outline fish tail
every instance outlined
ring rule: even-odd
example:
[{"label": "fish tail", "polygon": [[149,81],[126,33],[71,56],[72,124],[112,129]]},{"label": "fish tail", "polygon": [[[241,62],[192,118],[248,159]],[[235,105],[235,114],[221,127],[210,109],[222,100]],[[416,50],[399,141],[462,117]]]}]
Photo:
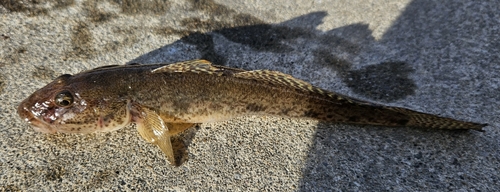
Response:
[{"label": "fish tail", "polygon": [[398,107],[389,107],[365,102],[344,97],[334,100],[330,99],[327,101],[321,101],[315,100],[310,103],[311,108],[305,111],[304,116],[305,117],[331,122],[335,122],[351,124],[360,124],[386,126],[397,127],[413,127],[439,129],[471,129],[480,131],[488,124],[483,124],[458,120],[420,112]]},{"label": "fish tail", "polygon": [[[457,120],[419,112],[401,108],[383,106],[355,99],[319,88],[315,87],[308,83],[277,71],[259,70],[255,71],[237,72],[233,77],[259,82],[260,84],[267,85],[262,87],[272,87],[276,90],[283,87],[281,94],[268,94],[273,92],[260,91],[254,94],[264,99],[259,99],[259,103],[266,103],[266,105],[261,105],[253,103],[247,106],[246,109],[255,112],[261,112],[266,114],[287,116],[288,117],[300,117],[311,118],[325,121],[355,124],[362,124],[386,126],[402,126],[443,129],[468,129],[481,130],[487,124],[481,124]],[[278,95],[281,99],[275,100]],[[295,103],[292,106],[289,102]]]},{"label": "fish tail", "polygon": [[407,109],[401,108],[390,108],[393,110],[403,114],[408,117],[408,121],[405,126],[414,127],[432,128],[437,129],[471,129],[480,131],[484,131],[481,129],[489,124],[476,123],[458,120],[450,118],[442,117],[435,115],[428,114]]}]

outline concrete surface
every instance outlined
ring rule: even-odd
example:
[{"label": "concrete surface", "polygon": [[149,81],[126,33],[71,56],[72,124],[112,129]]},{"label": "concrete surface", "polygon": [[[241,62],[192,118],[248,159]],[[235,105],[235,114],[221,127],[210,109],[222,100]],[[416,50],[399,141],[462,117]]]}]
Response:
[{"label": "concrete surface", "polygon": [[[140,3],[128,0],[104,1],[55,0],[37,1],[0,1],[0,191],[135,190],[184,191],[486,191],[494,191],[499,189],[500,87],[500,1],[440,0],[385,0],[381,1],[341,0],[250,1],[240,0],[151,0]],[[203,57],[218,64],[247,69],[270,69],[285,72],[324,88],[355,97],[389,105],[398,106],[459,119],[491,124],[483,132],[467,131],[441,131],[437,130],[325,124],[311,121],[265,117],[251,117],[200,126],[191,143],[188,162],[177,168],[168,166],[159,150],[141,140],[133,127],[109,133],[82,135],[48,135],[35,132],[17,117],[15,109],[21,100],[59,75],[111,64],[171,62]]]}]

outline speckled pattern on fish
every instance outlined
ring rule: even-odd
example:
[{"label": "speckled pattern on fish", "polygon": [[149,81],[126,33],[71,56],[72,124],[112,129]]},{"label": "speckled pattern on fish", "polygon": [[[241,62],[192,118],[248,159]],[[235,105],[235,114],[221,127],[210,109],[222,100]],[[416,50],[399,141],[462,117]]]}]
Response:
[{"label": "speckled pattern on fish", "polygon": [[442,129],[474,129],[479,130],[486,125],[445,118],[401,108],[378,105],[351,98],[315,87],[308,83],[281,72],[265,70],[248,71],[220,66],[216,66],[205,60],[193,60],[168,65],[164,64],[109,66],[101,67],[74,75],[63,75],[33,94],[19,105],[18,110],[19,115],[33,126],[35,130],[50,133],[60,132],[73,133],[85,133],[111,131],[122,128],[131,123],[135,123],[139,132],[144,139],[160,147],[171,163],[176,163],[170,137],[175,135],[197,124],[227,120],[241,116],[258,115],[267,115],[297,118],[308,118],[337,123],[362,124],[392,126],[424,127]]}]

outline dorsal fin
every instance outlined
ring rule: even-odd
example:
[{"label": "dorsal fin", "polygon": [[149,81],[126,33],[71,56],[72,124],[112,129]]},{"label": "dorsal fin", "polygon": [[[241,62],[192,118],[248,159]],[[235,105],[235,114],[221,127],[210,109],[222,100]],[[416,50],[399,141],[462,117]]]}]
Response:
[{"label": "dorsal fin", "polygon": [[250,79],[254,80],[267,82],[267,83],[279,85],[291,87],[307,91],[312,91],[314,88],[310,83],[297,79],[292,76],[278,71],[262,70],[254,70],[256,71],[251,71],[241,72],[234,75],[234,77],[246,79]]},{"label": "dorsal fin", "polygon": [[100,71],[106,70],[112,68],[124,67],[121,65],[105,65],[107,66],[102,66],[92,69],[85,71],[85,73]]},{"label": "dorsal fin", "polygon": [[101,70],[102,69],[106,69],[114,67],[117,67],[121,65],[105,65],[107,66],[102,66],[92,69],[92,71]]},{"label": "dorsal fin", "polygon": [[[309,91],[313,90],[314,88],[312,85],[304,81],[295,78],[290,75],[282,73],[277,71],[263,70],[247,71],[240,69],[233,68],[221,66],[212,65],[209,61],[205,60],[191,60],[187,61],[179,62],[153,69],[151,73],[180,73],[185,72],[204,73],[215,74],[228,75],[232,75],[233,77],[261,81],[273,84],[281,85]],[[224,71],[228,71],[231,73],[224,73]]]},{"label": "dorsal fin", "polygon": [[157,68],[153,69],[151,73],[180,73],[185,72],[202,73],[211,74],[219,76],[230,76],[243,79],[254,80],[274,85],[278,85],[300,90],[307,92],[312,92],[326,96],[339,101],[353,102],[354,100],[344,96],[318,88],[305,81],[295,78],[293,76],[276,71],[264,70],[260,70],[250,71],[222,66],[212,65],[208,60],[189,60],[191,61],[186,61],[175,63]]},{"label": "dorsal fin", "polygon": [[311,91],[315,90],[315,87],[308,83],[304,81],[295,78],[290,75],[282,73],[277,71],[263,70],[247,71],[240,69],[233,68],[221,66],[213,65],[207,60],[191,60],[187,61],[179,62],[157,68],[153,69],[151,73],[180,73],[185,72],[204,73],[222,75],[231,75],[236,78],[250,79],[268,83],[290,87],[307,91]]},{"label": "dorsal fin", "polygon": [[234,77],[246,79],[250,79],[268,83],[274,85],[279,85],[288,87],[300,90],[307,92],[312,92],[329,97],[332,99],[340,101],[346,101],[350,103],[354,102],[354,100],[344,96],[328,91],[322,89],[314,86],[309,83],[299,79],[295,78],[291,75],[276,71],[264,70],[257,70],[253,71],[247,71],[234,74]]},{"label": "dorsal fin", "polygon": [[152,73],[175,73],[184,72],[203,73],[214,74],[219,76],[223,75],[227,75],[246,71],[244,70],[221,66],[212,65],[209,61],[205,60],[189,60],[191,61],[186,61],[175,63],[157,68],[152,70]]}]

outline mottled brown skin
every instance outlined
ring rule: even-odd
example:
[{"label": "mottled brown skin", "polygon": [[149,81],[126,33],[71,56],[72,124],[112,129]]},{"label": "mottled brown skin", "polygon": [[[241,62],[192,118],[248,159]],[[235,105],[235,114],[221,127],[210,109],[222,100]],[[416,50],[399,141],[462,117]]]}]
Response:
[{"label": "mottled brown skin", "polygon": [[[308,83],[279,72],[263,70],[255,71],[247,71],[219,66],[212,66],[209,62],[202,60],[195,60],[168,65],[164,64],[112,66],[103,67],[73,75],[63,75],[33,94],[21,103],[18,109],[19,115],[31,124],[38,131],[52,133],[56,132],[85,133],[100,131],[109,131],[121,128],[133,122],[138,125],[138,129],[144,139],[159,146],[169,158],[169,162],[173,162],[171,151],[170,137],[177,134],[198,123],[221,121],[241,116],[254,115],[268,115],[298,118],[308,118],[337,123],[362,124],[389,126],[402,126],[444,129],[472,129],[479,130],[486,125],[451,119],[400,108],[383,106],[358,100],[314,87]],[[73,99],[69,106],[58,106],[55,97],[62,91],[69,92]]]}]

